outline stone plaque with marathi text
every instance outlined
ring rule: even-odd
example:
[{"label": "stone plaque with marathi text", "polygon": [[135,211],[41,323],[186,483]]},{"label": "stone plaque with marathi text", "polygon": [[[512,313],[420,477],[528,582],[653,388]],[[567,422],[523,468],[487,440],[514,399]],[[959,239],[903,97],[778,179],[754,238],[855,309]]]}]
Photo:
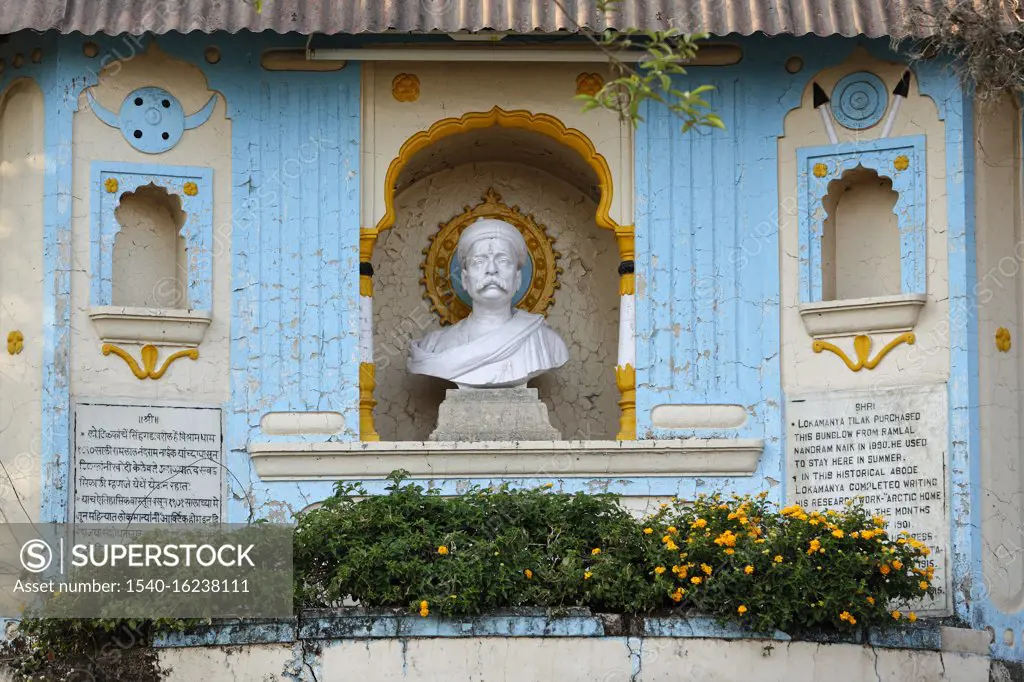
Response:
[{"label": "stone plaque with marathi text", "polygon": [[223,519],[223,477],[221,409],[214,407],[140,405],[81,400],[75,406],[73,429],[72,502],[70,520],[76,523],[217,523]]},{"label": "stone plaque with marathi text", "polygon": [[849,499],[862,498],[865,508],[888,519],[888,532],[893,535],[905,531],[931,548],[930,562],[935,566],[934,584],[940,592],[933,598],[924,601],[919,610],[937,614],[949,612],[948,558],[950,527],[946,489],[946,465],[948,422],[946,385],[942,384],[879,390],[841,391],[791,396],[787,402],[788,501],[812,510],[842,509]]}]

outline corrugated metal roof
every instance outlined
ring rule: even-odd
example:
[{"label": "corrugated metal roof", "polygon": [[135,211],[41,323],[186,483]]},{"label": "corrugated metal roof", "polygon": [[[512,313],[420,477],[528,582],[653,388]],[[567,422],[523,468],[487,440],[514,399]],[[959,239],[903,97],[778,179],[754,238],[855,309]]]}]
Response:
[{"label": "corrugated metal roof", "polygon": [[[606,16],[597,11],[597,0],[264,0],[262,12],[256,12],[251,0],[0,0],[0,34],[26,29],[97,34],[237,31],[241,30],[330,34],[405,32],[449,32],[490,30],[526,33],[631,27],[658,29],[674,26],[689,33],[700,30],[719,35],[756,33],[885,36],[901,28],[914,9],[932,13],[959,0],[621,0],[618,12]],[[928,32],[924,22],[913,22],[920,37]],[[980,5],[986,0],[971,0]]]}]

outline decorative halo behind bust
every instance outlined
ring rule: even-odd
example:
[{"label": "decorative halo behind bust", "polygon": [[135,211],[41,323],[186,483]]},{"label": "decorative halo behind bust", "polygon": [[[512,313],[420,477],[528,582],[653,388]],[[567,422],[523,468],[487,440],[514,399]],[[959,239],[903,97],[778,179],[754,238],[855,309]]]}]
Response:
[{"label": "decorative halo behind bust", "polygon": [[546,315],[548,309],[554,302],[554,291],[560,287],[558,277],[562,270],[557,264],[560,255],[553,247],[554,239],[548,236],[544,225],[537,222],[532,215],[523,214],[518,207],[506,205],[492,187],[486,191],[478,205],[465,207],[463,212],[439,226],[437,233],[430,238],[430,246],[424,250],[425,259],[421,267],[426,296],[432,303],[432,308],[438,315],[442,325],[450,325],[466,318],[472,309],[472,300],[461,284],[461,268],[456,253],[459,237],[466,228],[481,218],[493,218],[502,220],[516,227],[525,239],[528,255],[522,269],[522,283],[513,298],[513,304],[520,310]]}]

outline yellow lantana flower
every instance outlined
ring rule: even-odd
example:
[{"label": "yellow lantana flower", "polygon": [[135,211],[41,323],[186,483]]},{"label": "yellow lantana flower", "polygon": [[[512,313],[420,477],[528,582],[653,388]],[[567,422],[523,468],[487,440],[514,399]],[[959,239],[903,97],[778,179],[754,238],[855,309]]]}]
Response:
[{"label": "yellow lantana flower", "polygon": [[902,562],[898,560],[894,560],[891,565],[892,565],[893,569],[898,570],[902,569],[903,565],[903,563]]},{"label": "yellow lantana flower", "polygon": [[449,552],[448,546],[442,545],[437,548],[437,553],[441,555],[447,555]]},{"label": "yellow lantana flower", "polygon": [[587,580],[591,578],[592,576],[592,572],[588,571],[587,570],[584,574],[584,580]]},{"label": "yellow lantana flower", "polygon": [[599,548],[593,548],[591,552],[592,555],[598,555],[601,553],[601,549]]},{"label": "yellow lantana flower", "polygon": [[666,570],[667,569],[663,566],[657,566],[654,570],[655,574],[659,575],[663,574]]},{"label": "yellow lantana flower", "polygon": [[875,604],[875,600],[873,597],[869,596],[865,598],[870,605],[874,605]]},{"label": "yellow lantana flower", "polygon": [[782,563],[784,558],[780,555],[776,555],[773,560],[776,563]]},{"label": "yellow lantana flower", "polygon": [[695,576],[691,578],[691,583],[697,585],[698,585],[702,582],[702,578],[699,576]]},{"label": "yellow lantana flower", "polygon": [[833,537],[840,538],[844,537],[844,532],[840,529],[836,529],[832,531],[832,533]]},{"label": "yellow lantana flower", "polygon": [[702,563],[700,567],[701,569],[705,574],[710,576],[713,570],[711,566],[706,564]]},{"label": "yellow lantana flower", "polygon": [[912,623],[916,621],[917,620],[917,616],[915,612],[909,612],[907,617],[908,621]]},{"label": "yellow lantana flower", "polygon": [[738,613],[741,615],[746,613],[748,609],[745,605],[740,605],[737,609]]},{"label": "yellow lantana flower", "polygon": [[751,565],[746,565],[744,569],[744,573],[748,575],[752,574],[754,571],[754,567]]},{"label": "yellow lantana flower", "polygon": [[647,535],[649,535],[653,533],[653,529],[649,527],[643,529],[643,533]]},{"label": "yellow lantana flower", "polygon": [[525,577],[529,580],[532,579],[533,575],[533,571],[529,569],[525,569],[524,572]]},{"label": "yellow lantana flower", "polygon": [[894,620],[899,620],[902,616],[901,612],[897,610],[893,611],[892,611],[891,615]]}]

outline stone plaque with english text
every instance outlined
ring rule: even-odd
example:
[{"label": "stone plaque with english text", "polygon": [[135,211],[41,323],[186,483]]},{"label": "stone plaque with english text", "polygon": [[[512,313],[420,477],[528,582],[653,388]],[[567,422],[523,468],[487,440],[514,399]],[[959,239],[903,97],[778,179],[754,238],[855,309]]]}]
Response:
[{"label": "stone plaque with english text", "polygon": [[888,519],[888,531],[892,536],[905,530],[933,550],[929,558],[935,566],[934,584],[940,591],[935,597],[922,602],[918,610],[936,615],[949,613],[948,556],[950,537],[946,476],[948,441],[947,393],[945,384],[858,391],[838,391],[790,396],[787,402],[787,503],[796,503],[808,509],[842,509],[849,499],[862,498],[865,508]]}]

